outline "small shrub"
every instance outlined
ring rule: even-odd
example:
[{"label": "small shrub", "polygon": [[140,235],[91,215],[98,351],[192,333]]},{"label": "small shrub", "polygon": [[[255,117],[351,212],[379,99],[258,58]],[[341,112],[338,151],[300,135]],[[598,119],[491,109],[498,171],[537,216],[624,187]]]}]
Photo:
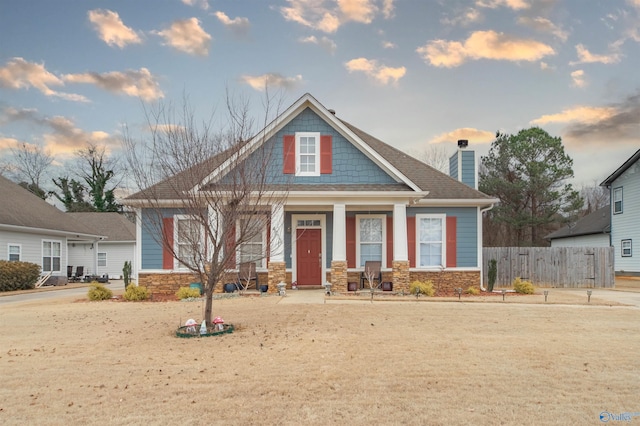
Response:
[{"label": "small shrub", "polygon": [[12,261],[0,260],[0,291],[9,291],[31,289],[35,288],[35,284],[40,277],[40,266],[36,264],[28,262]]},{"label": "small shrub", "polygon": [[489,261],[488,276],[488,291],[491,292],[493,291],[494,287],[497,277],[497,263],[496,259],[492,259]]},{"label": "small shrub", "polygon": [[481,291],[477,288],[473,286],[469,286],[466,291],[467,294],[474,295],[478,295],[480,292]]},{"label": "small shrub", "polygon": [[126,290],[128,286],[129,286],[131,277],[131,272],[132,270],[130,261],[125,261],[123,269],[123,277],[125,288]]},{"label": "small shrub", "polygon": [[130,301],[138,301],[145,300],[149,298],[149,292],[147,288],[143,286],[138,286],[133,284],[126,287],[125,293],[123,295],[123,299]]},{"label": "small shrub", "polygon": [[201,297],[199,288],[184,287],[180,287],[176,294],[176,295],[180,300],[184,299],[193,298],[199,298]]},{"label": "small shrub", "polygon": [[418,295],[420,294],[428,296],[432,296],[435,294],[435,290],[433,286],[433,282],[431,280],[423,281],[413,281],[410,285],[409,289],[411,294]]},{"label": "small shrub", "polygon": [[92,283],[88,291],[88,298],[93,301],[106,300],[112,298],[113,294],[111,290],[107,288],[102,284],[98,283]]},{"label": "small shrub", "polygon": [[517,293],[526,294],[534,294],[535,290],[535,289],[532,283],[528,281],[524,281],[522,280],[518,277],[513,281],[513,285],[514,289]]}]

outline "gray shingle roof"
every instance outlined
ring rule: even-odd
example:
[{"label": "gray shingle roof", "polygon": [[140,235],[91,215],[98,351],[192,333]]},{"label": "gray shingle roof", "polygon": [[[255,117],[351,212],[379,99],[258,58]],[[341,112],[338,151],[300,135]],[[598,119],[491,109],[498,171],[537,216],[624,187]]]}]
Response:
[{"label": "gray shingle roof", "polygon": [[78,222],[91,229],[95,232],[103,236],[107,237],[107,242],[122,241],[136,241],[136,228],[134,223],[129,220],[122,214],[111,212],[75,212],[73,213],[65,213]]},{"label": "gray shingle roof", "polygon": [[17,184],[4,177],[0,176],[0,218],[0,225],[5,225],[66,232],[70,234],[96,236],[100,236],[93,230],[76,221],[65,213]]},{"label": "gray shingle roof", "polygon": [[573,225],[562,228],[547,235],[544,239],[555,239],[605,233],[609,233],[610,231],[611,218],[610,213],[610,204],[587,215],[580,219]]}]

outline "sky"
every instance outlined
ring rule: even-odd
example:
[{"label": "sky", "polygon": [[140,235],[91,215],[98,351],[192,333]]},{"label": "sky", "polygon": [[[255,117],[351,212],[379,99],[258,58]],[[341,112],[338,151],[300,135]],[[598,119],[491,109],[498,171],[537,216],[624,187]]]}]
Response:
[{"label": "sky", "polygon": [[308,92],[339,117],[393,146],[418,156],[438,145],[453,153],[458,139],[466,139],[479,156],[486,155],[497,131],[511,134],[538,125],[552,135],[561,137],[566,151],[574,160],[574,186],[599,184],[640,147],[640,0],[124,0],[102,1],[0,0],[0,160],[11,163],[11,149],[24,143],[49,150],[56,158],[57,176],[69,174],[68,161],[89,142],[106,147],[110,153],[119,154],[124,127],[144,138],[147,127],[145,112],[164,104],[180,105],[186,97],[197,118],[205,118],[224,107],[225,92],[250,99],[255,116],[261,115],[265,88],[282,95],[284,108]]}]

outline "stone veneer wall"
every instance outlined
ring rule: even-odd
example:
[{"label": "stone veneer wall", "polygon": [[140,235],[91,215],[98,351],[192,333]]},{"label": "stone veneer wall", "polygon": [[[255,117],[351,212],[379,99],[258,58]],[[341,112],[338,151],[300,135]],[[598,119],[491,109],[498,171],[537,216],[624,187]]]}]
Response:
[{"label": "stone veneer wall", "polygon": [[138,285],[147,287],[151,294],[174,295],[180,287],[187,286],[191,283],[200,281],[196,276],[190,273],[179,273],[157,274],[146,274],[140,273],[138,279]]},{"label": "stone veneer wall", "polygon": [[332,284],[332,291],[343,292],[347,291],[348,274],[347,271],[347,261],[331,261],[331,277],[329,282],[333,283]]},{"label": "stone veneer wall", "polygon": [[268,293],[277,293],[277,286],[280,282],[284,281],[286,282],[286,262],[269,262],[268,267]]},{"label": "stone veneer wall", "polygon": [[456,288],[462,288],[464,292],[468,287],[474,287],[480,290],[480,271],[454,271],[432,272],[418,272],[412,271],[410,274],[410,282],[417,280],[422,281],[430,280],[433,282],[437,297],[439,293],[450,294],[454,293]]}]

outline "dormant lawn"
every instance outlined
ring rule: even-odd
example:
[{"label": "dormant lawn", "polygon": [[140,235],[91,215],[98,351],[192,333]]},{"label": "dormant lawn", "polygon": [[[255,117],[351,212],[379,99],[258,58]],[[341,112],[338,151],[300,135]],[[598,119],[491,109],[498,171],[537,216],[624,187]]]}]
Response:
[{"label": "dormant lawn", "polygon": [[97,424],[143,425],[156,424],[287,424],[449,424],[600,424],[599,413],[640,412],[638,363],[640,351],[640,309],[589,303],[582,294],[569,305],[540,303],[541,295],[519,297],[517,303],[491,301],[486,303],[414,301],[307,304],[280,303],[280,297],[247,297],[214,301],[214,312],[237,327],[233,334],[207,338],[177,339],[173,331],[188,318],[202,319],[202,302],[177,302],[143,303],[70,301],[8,304],[0,307],[0,424],[35,424],[46,425]]}]

